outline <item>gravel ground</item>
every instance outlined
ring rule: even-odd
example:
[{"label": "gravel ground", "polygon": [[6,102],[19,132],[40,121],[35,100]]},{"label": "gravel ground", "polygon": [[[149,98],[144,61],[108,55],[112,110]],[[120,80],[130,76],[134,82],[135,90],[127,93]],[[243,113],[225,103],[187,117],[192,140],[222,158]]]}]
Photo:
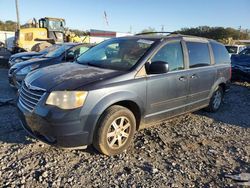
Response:
[{"label": "gravel ground", "polygon": [[[0,106],[0,187],[121,187],[234,187],[239,185],[231,179],[225,178],[226,174],[250,173],[250,84],[246,83],[234,83],[225,97],[225,103],[218,113],[213,114],[201,111],[179,117],[163,123],[159,126],[152,127],[141,131],[136,134],[134,144],[127,153],[112,157],[109,157],[98,154],[91,146],[86,150],[64,150],[52,147],[42,143],[28,136],[21,126],[19,122],[15,107],[11,105]],[[8,86],[7,79],[7,69],[0,69],[0,99],[6,99],[15,97],[15,91]]]}]

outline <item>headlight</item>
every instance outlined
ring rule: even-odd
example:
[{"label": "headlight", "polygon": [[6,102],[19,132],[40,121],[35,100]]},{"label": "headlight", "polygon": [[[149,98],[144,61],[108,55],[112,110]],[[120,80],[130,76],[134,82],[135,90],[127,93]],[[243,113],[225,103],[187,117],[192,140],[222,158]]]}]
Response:
[{"label": "headlight", "polygon": [[16,72],[18,73],[15,74],[20,75],[26,75],[33,70],[39,67],[39,65],[37,64],[33,65],[30,65],[23,68]]},{"label": "headlight", "polygon": [[19,58],[16,59],[12,62],[17,63],[24,61],[23,59]]},{"label": "headlight", "polygon": [[88,92],[84,91],[52,91],[46,101],[46,104],[56,106],[62,109],[74,109],[83,106],[84,103],[87,96]]}]

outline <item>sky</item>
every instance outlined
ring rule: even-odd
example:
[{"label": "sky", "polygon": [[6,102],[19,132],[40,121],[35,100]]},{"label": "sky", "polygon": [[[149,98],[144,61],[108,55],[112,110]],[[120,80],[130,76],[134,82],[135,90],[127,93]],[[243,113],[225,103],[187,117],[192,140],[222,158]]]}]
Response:
[{"label": "sky", "polygon": [[[44,17],[60,17],[66,19],[66,26],[72,29],[78,29],[82,30],[97,29],[122,32],[132,31],[134,33],[139,32],[146,28],[151,27],[160,32],[163,26],[165,31],[175,31],[185,27],[210,26],[232,27],[236,29],[240,27],[244,29],[250,29],[250,0],[19,0],[20,23],[22,24],[26,23],[29,19],[34,18],[38,19]],[[0,20],[4,21],[9,20],[17,21],[16,20],[15,0],[0,0]],[[104,10],[107,14],[108,26],[106,23],[104,17]]]}]

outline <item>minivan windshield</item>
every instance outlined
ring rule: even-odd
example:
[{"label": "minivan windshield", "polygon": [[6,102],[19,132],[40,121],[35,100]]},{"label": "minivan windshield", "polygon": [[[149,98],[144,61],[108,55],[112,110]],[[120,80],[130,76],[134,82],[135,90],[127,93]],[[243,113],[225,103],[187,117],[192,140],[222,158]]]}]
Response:
[{"label": "minivan windshield", "polygon": [[107,40],[95,46],[90,49],[85,53],[78,58],[76,62],[82,64],[93,66],[110,69],[118,70],[122,71],[126,71],[132,68],[153,44],[156,41],[152,40],[135,38],[116,38],[108,40]]},{"label": "minivan windshield", "polygon": [[44,56],[45,57],[49,57],[50,58],[54,57],[58,57],[63,54],[67,50],[73,46],[71,45],[63,45],[58,48],[54,50],[49,52],[49,53]]}]

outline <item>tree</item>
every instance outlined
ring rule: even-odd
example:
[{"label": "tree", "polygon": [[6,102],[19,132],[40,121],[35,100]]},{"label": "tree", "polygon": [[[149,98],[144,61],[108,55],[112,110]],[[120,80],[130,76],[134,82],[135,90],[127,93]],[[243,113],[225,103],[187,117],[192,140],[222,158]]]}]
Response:
[{"label": "tree", "polygon": [[202,26],[198,26],[200,27],[192,28],[184,28],[179,31],[176,31],[176,32],[187,35],[191,35],[209,38],[214,39],[220,41],[225,41],[231,38],[231,39],[235,40],[246,39],[250,39],[250,36],[248,32],[245,32],[237,30],[233,28],[216,27]]},{"label": "tree", "polygon": [[153,28],[151,27],[149,27],[147,28],[142,30],[141,33],[155,32],[157,31]]},{"label": "tree", "polygon": [[8,20],[4,22],[2,21],[0,21],[0,30],[5,31],[15,31],[16,27],[16,22],[9,20]]}]

